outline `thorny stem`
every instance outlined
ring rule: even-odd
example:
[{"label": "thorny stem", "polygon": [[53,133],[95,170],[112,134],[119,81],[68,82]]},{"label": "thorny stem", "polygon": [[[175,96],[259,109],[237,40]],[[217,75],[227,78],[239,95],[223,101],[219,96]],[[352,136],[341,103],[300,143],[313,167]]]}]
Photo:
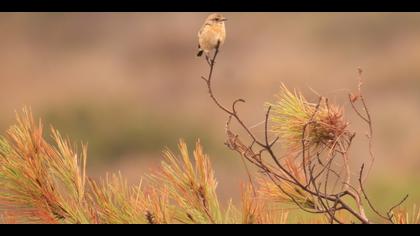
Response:
[{"label": "thorny stem", "polygon": [[402,200],[392,207],[390,209],[387,213],[387,214],[391,220],[392,222],[393,223],[394,223],[393,219],[394,215],[393,214],[393,210],[398,207],[402,204],[408,199],[409,195],[407,194]]},{"label": "thorny stem", "polygon": [[216,46],[214,55],[212,59],[209,59],[209,65],[210,69],[207,78],[203,76],[201,78],[206,82],[208,89],[209,94],[212,99],[219,108],[228,114],[236,119],[237,121],[247,133],[256,143],[262,147],[264,147],[264,144],[258,141],[254,135],[239,117],[237,112],[236,111],[235,106],[237,102],[244,102],[246,101],[242,99],[238,99],[233,103],[232,110],[232,111],[227,108],[220,103],[214,95],[211,84],[212,80],[212,77],[215,64],[215,61],[219,52],[219,50],[220,42],[218,42],[217,46]]},{"label": "thorny stem", "polygon": [[[373,153],[373,146],[372,142],[373,134],[373,128],[372,119],[366,102],[364,98],[362,93],[363,77],[362,78],[363,70],[360,68],[358,68],[358,94],[355,96],[349,93],[349,97],[350,103],[352,107],[355,112],[361,119],[367,123],[369,129],[369,133],[367,135],[369,146],[370,164],[367,171],[366,175],[362,178],[362,182],[364,183],[369,175],[373,166],[375,159],[375,157]],[[356,106],[355,102],[360,99],[365,115],[362,114]]]},{"label": "thorny stem", "polygon": [[409,195],[407,195],[398,203],[389,209],[386,216],[381,213],[375,208],[373,204],[370,200],[364,188],[362,179],[364,168],[364,163],[361,167],[359,177],[359,182],[361,190],[362,193],[370,208],[379,216],[384,219],[388,221],[392,224],[394,224],[392,211],[406,201]]},{"label": "thorny stem", "polygon": [[310,184],[308,182],[308,178],[306,168],[306,157],[305,155],[306,151],[305,142],[307,141],[305,135],[306,131],[308,126],[312,124],[317,113],[319,109],[322,99],[321,95],[319,98],[319,100],[311,117],[308,121],[303,127],[301,143],[302,143],[302,167],[303,169],[306,182],[306,183]]},{"label": "thorny stem", "polygon": [[[215,52],[212,58],[207,60],[210,69],[207,77],[201,77],[206,83],[210,97],[217,106],[223,111],[229,115],[226,131],[228,136],[227,146],[239,153],[247,160],[262,170],[279,188],[283,192],[300,208],[305,211],[313,213],[323,213],[329,215],[331,222],[342,223],[335,217],[335,213],[340,210],[344,210],[351,214],[363,224],[369,224],[370,222],[365,215],[359,194],[346,190],[336,194],[327,194],[328,177],[329,173],[334,171],[331,166],[334,157],[332,155],[327,164],[322,166],[323,168],[315,178],[313,172],[315,167],[309,167],[309,182],[306,169],[305,138],[306,127],[311,123],[319,108],[322,96],[310,121],[306,124],[302,134],[303,167],[305,171],[306,184],[301,183],[297,178],[282,165],[273,151],[272,147],[277,141],[279,137],[270,142],[268,139],[268,123],[271,107],[269,107],[265,115],[265,134],[263,142],[258,140],[239,116],[236,107],[237,103],[246,101],[242,99],[237,99],[232,104],[231,110],[221,104],[214,94],[212,88],[212,80],[215,63],[219,50],[220,43],[215,47]],[[290,183],[301,189],[311,195],[317,197],[323,208],[319,210],[310,210],[301,205],[295,198],[286,191],[283,188],[277,181],[285,181]],[[355,106],[352,97],[350,96],[351,105],[355,111],[364,121],[368,123],[370,132],[368,136],[369,140],[369,146],[372,163],[374,159],[371,149],[372,145],[372,125],[371,118],[366,103],[361,95],[361,78],[359,81],[359,93],[358,98],[362,100],[363,107],[366,113],[366,118]],[[252,141],[251,145],[246,146],[239,140],[238,136],[231,132],[229,127],[232,116],[245,131]],[[284,176],[278,173],[267,164],[262,162],[261,154],[266,151]],[[345,196],[349,196],[355,200],[358,207],[359,212],[357,212],[342,199]],[[324,183],[324,194],[320,190],[321,184],[315,185],[316,180],[324,171],[327,177]],[[254,153],[253,148],[254,143],[258,145],[262,148],[257,155]],[[354,134],[347,143],[349,148]],[[339,152],[343,155],[347,155],[347,150]],[[350,185],[349,180],[342,184]],[[390,215],[395,206],[387,213]],[[334,204],[330,207],[330,202]],[[314,190],[310,187],[311,183]]]}]

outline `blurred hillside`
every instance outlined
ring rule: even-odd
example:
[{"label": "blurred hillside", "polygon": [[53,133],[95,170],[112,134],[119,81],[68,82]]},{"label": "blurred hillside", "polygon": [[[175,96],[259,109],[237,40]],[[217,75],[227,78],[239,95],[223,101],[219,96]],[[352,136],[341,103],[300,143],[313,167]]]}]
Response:
[{"label": "blurred hillside", "polygon": [[[228,151],[223,145],[225,116],[211,102],[200,76],[208,71],[206,62],[195,57],[197,41],[196,35],[207,13],[0,13],[0,82],[0,125],[2,132],[13,122],[14,111],[31,104],[35,114],[53,125],[74,140],[89,142],[90,170],[96,177],[107,171],[116,171],[120,169],[133,181],[158,163],[165,146],[175,150],[178,138],[185,138],[191,146],[198,137],[212,158],[223,196],[237,198],[239,189],[237,183],[245,180],[243,168],[238,156]],[[311,99],[315,98],[313,90],[349,107],[346,98],[348,90],[356,88],[356,68],[364,68],[365,94],[374,119],[376,164],[371,183],[376,195],[411,193],[412,200],[420,200],[420,191],[415,188],[419,180],[420,156],[419,134],[420,98],[420,14],[414,13],[223,13],[227,18],[227,40],[220,54],[215,74],[215,91],[227,103],[238,97],[246,98],[247,103],[239,108],[249,124],[258,124],[264,117],[264,102],[272,100],[281,82],[300,90]],[[364,135],[366,128],[349,109],[348,119],[359,134],[352,153],[357,162],[368,156]],[[393,203],[395,199],[381,199],[386,203]]]}]

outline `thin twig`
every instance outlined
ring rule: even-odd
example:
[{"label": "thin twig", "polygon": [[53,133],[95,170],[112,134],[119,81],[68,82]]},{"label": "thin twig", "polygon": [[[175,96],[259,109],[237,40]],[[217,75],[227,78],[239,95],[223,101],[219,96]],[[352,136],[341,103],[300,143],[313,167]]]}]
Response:
[{"label": "thin twig", "polygon": [[[228,140],[227,143],[230,148],[238,152],[247,160],[262,170],[279,188],[285,194],[301,209],[313,213],[328,213],[334,221],[339,222],[334,216],[336,211],[340,210],[344,210],[348,212],[356,218],[362,223],[367,224],[369,221],[359,207],[360,212],[356,212],[353,208],[343,201],[342,197],[348,195],[355,197],[354,195],[348,192],[343,192],[333,195],[319,192],[319,188],[315,183],[316,180],[313,175],[314,167],[310,168],[311,176],[311,181],[313,182],[315,191],[301,183],[296,176],[285,168],[274,153],[272,147],[280,137],[276,137],[273,141],[269,142],[268,137],[268,121],[271,108],[267,110],[265,117],[264,141],[259,141],[239,116],[236,106],[238,102],[246,102],[242,99],[238,99],[233,102],[231,110],[222,105],[214,95],[212,88],[212,79],[215,63],[219,50],[219,45],[218,43],[213,58],[208,60],[210,69],[207,77],[201,77],[206,83],[211,98],[220,109],[229,115],[229,122],[233,117],[245,131],[251,139],[252,145],[244,145],[234,133],[227,129]],[[307,193],[318,198],[321,202],[325,202],[324,206],[325,210],[309,210],[302,206],[295,198],[282,188],[274,178],[280,181],[286,181]],[[277,174],[275,170],[271,168],[268,164],[264,163],[261,157],[263,152],[267,152],[279,170],[281,174]],[[303,130],[302,138],[304,168],[306,172],[305,142],[305,130]],[[257,144],[262,148],[256,155],[252,150],[253,144]],[[312,121],[319,108],[322,97],[311,118]],[[332,208],[327,207],[328,202],[334,203]],[[331,172],[331,164],[328,164],[327,171]],[[307,126],[313,122],[308,122]]]},{"label": "thin twig", "polygon": [[358,178],[361,191],[370,208],[379,216],[384,219],[391,222],[392,224],[392,219],[391,221],[390,217],[387,217],[382,214],[375,208],[367,195],[366,190],[365,192],[364,185],[362,179],[364,169],[364,165],[363,163],[360,170],[359,179]]},{"label": "thin twig", "polygon": [[305,144],[306,141],[305,134],[308,126],[314,122],[314,118],[318,111],[322,100],[322,96],[321,95],[313,113],[310,118],[305,124],[303,127],[302,133],[302,137],[301,141],[302,145],[302,165],[304,172],[305,180],[307,184],[308,182],[308,178],[306,168],[306,159],[305,155],[306,151]]},{"label": "thin twig", "polygon": [[387,213],[387,214],[391,220],[392,223],[394,223],[392,219],[393,219],[394,215],[393,214],[393,210],[401,205],[408,199],[409,195],[407,194],[402,200],[392,207],[390,209]]}]

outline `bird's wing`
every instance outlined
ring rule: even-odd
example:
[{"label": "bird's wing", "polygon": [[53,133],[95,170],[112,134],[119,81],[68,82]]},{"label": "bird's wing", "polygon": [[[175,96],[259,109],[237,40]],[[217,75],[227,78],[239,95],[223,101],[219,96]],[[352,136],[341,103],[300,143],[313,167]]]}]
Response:
[{"label": "bird's wing", "polygon": [[206,27],[210,25],[209,23],[207,23],[203,24],[203,25],[200,29],[198,33],[198,37],[200,37],[200,36],[203,32]]}]

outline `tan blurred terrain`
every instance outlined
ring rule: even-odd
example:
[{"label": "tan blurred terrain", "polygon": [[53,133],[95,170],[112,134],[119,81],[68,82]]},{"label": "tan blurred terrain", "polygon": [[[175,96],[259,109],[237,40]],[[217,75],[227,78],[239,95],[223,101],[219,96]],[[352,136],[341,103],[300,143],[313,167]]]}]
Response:
[{"label": "tan blurred terrain", "polygon": [[[225,115],[212,104],[200,76],[208,71],[204,60],[195,58],[197,42],[196,34],[208,13],[0,13],[0,105],[2,134],[13,121],[15,111],[26,105],[32,106],[35,114],[56,127],[73,140],[82,140],[89,143],[90,162],[89,170],[96,177],[108,172],[120,170],[133,182],[150,169],[156,168],[161,158],[161,150],[167,147],[175,150],[178,138],[185,138],[191,146],[199,137],[212,159],[219,182],[219,190],[224,198],[239,196],[239,183],[245,181],[243,167],[237,155],[228,151],[223,144]],[[374,119],[374,149],[378,159],[370,182],[372,194],[381,198],[381,204],[392,204],[405,193],[410,193],[411,201],[420,203],[420,192],[418,188],[420,161],[420,122],[420,13],[223,13],[227,18],[227,40],[218,59],[215,77],[215,92],[227,103],[238,97],[245,98],[248,102],[241,107],[241,112],[249,124],[256,124],[264,119],[264,102],[272,101],[281,83],[300,90],[311,99],[315,98],[312,89],[347,107],[348,119],[358,133],[352,155],[358,162],[368,157],[364,135],[366,128],[351,111],[346,99],[348,91],[356,88],[357,66],[364,69],[365,84],[364,91]]]}]

